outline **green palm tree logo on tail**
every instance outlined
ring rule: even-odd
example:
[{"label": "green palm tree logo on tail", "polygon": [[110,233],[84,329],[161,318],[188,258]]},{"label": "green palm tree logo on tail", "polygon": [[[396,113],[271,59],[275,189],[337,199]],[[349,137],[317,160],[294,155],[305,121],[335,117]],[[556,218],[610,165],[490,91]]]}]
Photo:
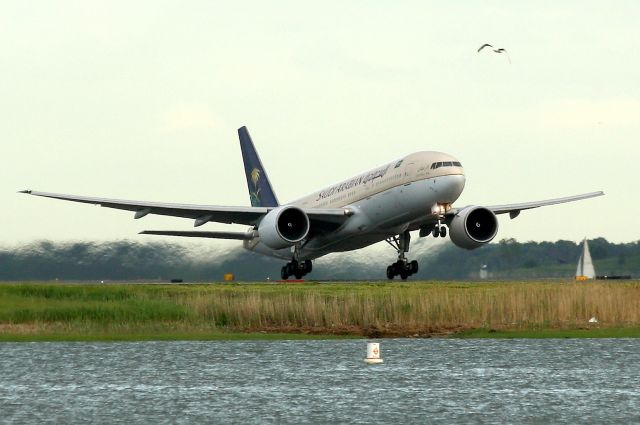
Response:
[{"label": "green palm tree logo on tail", "polygon": [[250,191],[250,199],[252,206],[261,206],[260,194],[260,188],[258,188],[258,184],[260,179],[260,169],[254,168],[251,173],[251,180],[254,187],[254,191]]}]

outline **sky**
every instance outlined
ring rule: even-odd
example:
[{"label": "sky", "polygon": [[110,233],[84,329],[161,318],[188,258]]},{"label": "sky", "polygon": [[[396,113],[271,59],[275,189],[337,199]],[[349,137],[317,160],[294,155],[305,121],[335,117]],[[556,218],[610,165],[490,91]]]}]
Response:
[{"label": "sky", "polygon": [[[636,219],[640,214],[636,170],[640,156],[640,3],[633,1],[518,2],[334,1],[315,2],[285,1],[112,1],[3,1],[0,16],[0,115],[0,244],[20,244],[45,238],[56,241],[129,239],[147,241],[155,237],[136,235],[144,229],[192,230],[192,220],[152,216],[134,221],[132,213],[17,194],[22,189],[139,200],[219,205],[250,205],[236,130],[247,125],[281,203],[419,150],[449,152],[464,164],[468,184],[456,205],[490,205],[538,200],[602,190],[606,197],[523,212],[515,221],[502,215],[497,239],[508,238],[537,241],[604,237],[616,243],[640,240]],[[476,49],[485,42],[507,49],[511,63],[505,55]],[[209,224],[200,230],[240,230],[244,227]],[[206,241],[226,247],[234,241]]]}]

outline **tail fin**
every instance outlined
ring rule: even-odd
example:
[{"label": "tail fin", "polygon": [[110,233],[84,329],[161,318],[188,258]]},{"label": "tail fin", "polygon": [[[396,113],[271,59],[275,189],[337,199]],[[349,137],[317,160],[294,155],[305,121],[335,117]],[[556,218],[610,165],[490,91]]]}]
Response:
[{"label": "tail fin", "polygon": [[243,125],[238,131],[247,182],[250,197],[251,205],[255,207],[259,206],[264,207],[275,207],[279,205],[277,198],[272,188],[265,170],[255,149],[247,128]]}]

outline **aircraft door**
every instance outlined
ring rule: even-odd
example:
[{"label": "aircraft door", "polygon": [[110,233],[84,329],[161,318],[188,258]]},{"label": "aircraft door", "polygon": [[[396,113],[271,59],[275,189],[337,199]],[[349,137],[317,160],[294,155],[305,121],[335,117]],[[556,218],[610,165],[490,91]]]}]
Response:
[{"label": "aircraft door", "polygon": [[405,183],[411,182],[415,178],[416,170],[416,164],[413,162],[406,164],[404,168],[404,172],[403,179]]},{"label": "aircraft door", "polygon": [[[404,214],[411,216],[425,209],[424,202],[424,185],[419,181],[417,176],[420,172],[417,163],[408,163],[403,172],[403,184],[398,188],[397,195],[397,203],[401,208]],[[402,218],[406,220],[406,216]]]}]

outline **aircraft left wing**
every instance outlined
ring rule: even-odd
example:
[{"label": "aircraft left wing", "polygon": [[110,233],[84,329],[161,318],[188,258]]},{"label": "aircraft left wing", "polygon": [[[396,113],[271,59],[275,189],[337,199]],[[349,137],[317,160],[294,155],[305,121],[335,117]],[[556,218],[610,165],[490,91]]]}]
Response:
[{"label": "aircraft left wing", "polygon": [[[97,205],[104,207],[130,211],[135,212],[134,218],[138,219],[150,214],[187,218],[195,220],[194,226],[196,227],[211,221],[219,223],[253,225],[257,224],[263,216],[276,207],[219,206],[136,201],[93,197],[24,190],[20,192],[31,195],[82,203]],[[303,209],[309,218],[312,228],[324,229],[328,227],[339,227],[353,212],[348,209]]]},{"label": "aircraft left wing", "polygon": [[[523,209],[524,210],[564,203],[587,199],[604,195],[603,191],[597,191],[584,194],[538,201],[522,203],[489,206],[485,207],[496,214],[503,214],[508,213],[512,219],[517,217]],[[463,208],[456,208],[449,211],[448,214],[454,215]]]}]

